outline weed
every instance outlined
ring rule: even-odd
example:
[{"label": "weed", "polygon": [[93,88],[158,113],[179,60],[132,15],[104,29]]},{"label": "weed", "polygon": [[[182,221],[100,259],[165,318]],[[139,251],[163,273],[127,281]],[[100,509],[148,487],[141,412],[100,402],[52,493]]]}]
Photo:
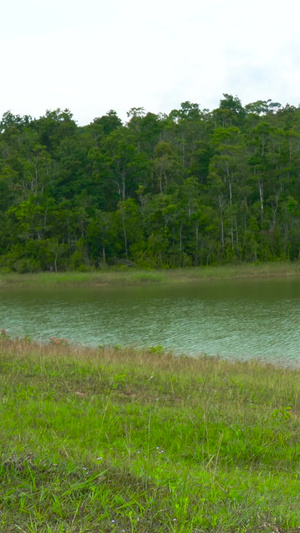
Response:
[{"label": "weed", "polygon": [[150,347],[150,351],[153,353],[162,354],[163,352],[163,347],[162,345],[158,345],[156,346],[152,346]]}]

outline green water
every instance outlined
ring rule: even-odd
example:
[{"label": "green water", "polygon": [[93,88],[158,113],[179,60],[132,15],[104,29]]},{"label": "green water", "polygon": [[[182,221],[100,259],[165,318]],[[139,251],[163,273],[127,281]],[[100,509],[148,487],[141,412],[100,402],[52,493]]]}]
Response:
[{"label": "green water", "polygon": [[26,335],[39,340],[47,340],[51,337],[64,337],[75,343],[94,346],[100,345],[120,345],[155,346],[160,345],[177,353],[220,355],[224,357],[245,359],[259,357],[272,362],[281,362],[285,364],[300,365],[300,280],[296,278],[288,279],[215,281],[164,286],[160,285],[114,288],[30,289],[0,289],[0,328],[5,328],[13,337]]}]

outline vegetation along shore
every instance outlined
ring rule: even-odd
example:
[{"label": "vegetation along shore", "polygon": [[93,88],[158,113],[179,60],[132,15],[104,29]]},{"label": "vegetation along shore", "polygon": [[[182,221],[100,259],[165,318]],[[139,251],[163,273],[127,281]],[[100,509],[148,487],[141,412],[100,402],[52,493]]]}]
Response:
[{"label": "vegetation along shore", "polygon": [[41,286],[75,286],[90,285],[99,287],[108,285],[140,285],[146,283],[181,283],[211,281],[217,280],[234,279],[269,278],[283,278],[300,276],[300,262],[280,262],[266,263],[228,265],[203,267],[192,267],[188,268],[156,270],[122,267],[101,269],[96,271],[84,272],[47,272],[20,274],[14,273],[4,273],[0,271],[0,287]]},{"label": "vegetation along shore", "polygon": [[0,336],[1,476],[0,531],[11,532],[135,533],[274,532],[295,533],[300,530],[299,460],[300,456],[299,418],[300,412],[300,371],[252,362],[232,362],[210,357],[195,358],[177,357],[150,349],[137,350],[131,349],[101,348],[93,350],[69,345],[66,340],[52,339],[48,344],[38,345],[27,340],[11,340],[4,330]]}]

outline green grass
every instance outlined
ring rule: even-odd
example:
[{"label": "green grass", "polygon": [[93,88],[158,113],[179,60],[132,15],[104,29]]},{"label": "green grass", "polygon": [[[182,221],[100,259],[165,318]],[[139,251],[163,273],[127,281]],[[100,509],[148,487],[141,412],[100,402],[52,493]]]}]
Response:
[{"label": "green grass", "polygon": [[109,269],[90,272],[49,272],[29,274],[0,273],[0,286],[16,285],[21,286],[43,285],[47,286],[81,285],[92,285],[96,286],[107,285],[140,285],[146,283],[182,283],[192,281],[203,281],[242,278],[265,277],[275,277],[300,276],[300,263],[277,262],[271,263],[245,264],[205,267],[198,267],[164,270],[144,270],[135,268],[123,267]]},{"label": "green grass", "polygon": [[300,443],[299,426],[300,404],[300,370],[279,368],[254,362],[236,363],[208,357],[193,359],[145,350],[103,348],[94,350],[57,344],[39,345],[23,340],[12,341],[4,333],[0,337],[0,400],[1,422],[0,490],[0,532],[113,532],[160,533],[240,532],[300,532]]}]

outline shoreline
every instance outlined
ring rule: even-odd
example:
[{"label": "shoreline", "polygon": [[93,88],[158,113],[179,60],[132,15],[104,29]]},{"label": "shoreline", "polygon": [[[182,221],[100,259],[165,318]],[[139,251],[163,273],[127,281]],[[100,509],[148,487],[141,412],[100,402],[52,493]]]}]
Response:
[{"label": "shoreline", "polygon": [[65,272],[46,272],[19,274],[15,273],[0,273],[0,288],[7,287],[27,287],[39,285],[46,286],[87,286],[96,287],[119,286],[137,286],[145,284],[168,284],[196,282],[209,282],[227,280],[241,280],[277,278],[300,277],[300,262],[291,263],[285,262],[278,262],[274,263],[265,263],[199,267],[191,267],[179,269],[161,270],[149,270],[125,267],[116,269],[112,267],[111,269],[86,272],[69,271]]}]

